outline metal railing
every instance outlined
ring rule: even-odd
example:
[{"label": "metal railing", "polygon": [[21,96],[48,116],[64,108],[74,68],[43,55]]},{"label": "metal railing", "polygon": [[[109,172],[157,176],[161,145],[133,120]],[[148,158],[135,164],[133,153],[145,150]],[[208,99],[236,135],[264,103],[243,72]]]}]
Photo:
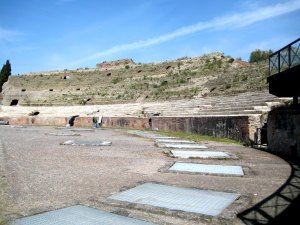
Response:
[{"label": "metal railing", "polygon": [[273,75],[284,71],[300,64],[300,38],[298,39],[279,50],[275,52],[269,56],[269,75]]}]

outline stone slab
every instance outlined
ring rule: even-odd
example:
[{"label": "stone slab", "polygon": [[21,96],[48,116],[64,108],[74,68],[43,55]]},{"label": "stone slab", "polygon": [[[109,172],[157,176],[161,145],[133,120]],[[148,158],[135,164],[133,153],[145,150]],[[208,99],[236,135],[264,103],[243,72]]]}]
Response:
[{"label": "stone slab", "polygon": [[18,219],[9,224],[12,225],[94,225],[98,224],[109,225],[114,225],[118,224],[127,225],[155,225],[148,222],[114,214],[100,210],[80,205],[74,206],[57,210],[36,215]]},{"label": "stone slab", "polygon": [[171,171],[184,172],[201,173],[205,174],[224,175],[244,176],[244,174],[243,170],[241,166],[219,165],[198,164],[194,163],[184,163],[176,162],[173,166],[168,169]]},{"label": "stone slab", "polygon": [[77,140],[70,140],[66,141],[60,144],[62,145],[66,145],[81,146],[109,146],[113,143],[112,142],[104,141],[93,141]]},{"label": "stone slab", "polygon": [[216,158],[220,159],[225,158],[231,158],[229,157],[231,156],[226,153],[218,151],[189,151],[175,150],[171,150],[170,152],[171,156],[179,158]]},{"label": "stone slab", "polygon": [[146,183],[136,187],[120,193],[112,195],[108,198],[110,199],[138,204],[148,205],[156,207],[165,208],[172,210],[180,210],[180,211],[196,213],[212,216],[217,216],[227,207],[239,197],[239,194],[233,193],[218,192],[214,191],[178,187],[158,184],[150,183]]}]

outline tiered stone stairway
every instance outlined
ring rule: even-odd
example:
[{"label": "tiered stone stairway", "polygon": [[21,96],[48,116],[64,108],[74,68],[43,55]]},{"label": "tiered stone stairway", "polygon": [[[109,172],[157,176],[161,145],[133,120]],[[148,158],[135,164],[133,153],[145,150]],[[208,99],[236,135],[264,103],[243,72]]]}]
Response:
[{"label": "tiered stone stairway", "polygon": [[27,116],[31,113],[35,111],[39,112],[38,116],[45,117],[54,117],[78,115],[83,116],[94,116],[92,115],[131,117],[148,117],[154,114],[159,114],[159,116],[217,116],[240,115],[248,115],[261,114],[270,110],[274,106],[279,105],[291,100],[288,98],[279,98],[272,95],[265,91],[260,92],[251,92],[243,93],[232,96],[221,96],[205,97],[173,101],[165,102],[167,101],[152,102],[119,104],[97,105],[75,106],[52,106],[48,107],[42,106],[32,106],[28,107],[16,106],[1,106],[0,111],[0,117],[8,116],[9,117]]},{"label": "tiered stone stairway", "polygon": [[146,108],[149,114],[151,110],[157,112],[162,116],[200,116],[223,115],[238,115],[261,114],[270,110],[274,106],[283,104],[285,102],[291,100],[286,98],[279,98],[269,94],[266,92],[249,92],[233,96],[220,96],[214,97],[200,98],[189,100],[182,100],[174,102],[167,103],[156,108],[152,107]]}]

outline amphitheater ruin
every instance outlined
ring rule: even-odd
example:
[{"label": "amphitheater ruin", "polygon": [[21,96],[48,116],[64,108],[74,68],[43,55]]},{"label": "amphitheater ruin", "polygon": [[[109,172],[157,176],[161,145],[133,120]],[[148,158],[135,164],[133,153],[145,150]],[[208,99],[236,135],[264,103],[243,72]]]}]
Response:
[{"label": "amphitheater ruin", "polygon": [[[278,125],[276,110],[292,105],[293,97],[277,97],[269,93],[267,82],[269,66],[267,61],[250,64],[220,53],[214,53],[194,58],[186,57],[171,61],[144,64],[128,59],[100,63],[94,68],[45,72],[11,76],[4,85],[0,100],[0,122],[7,126],[0,126],[0,206],[0,224],[9,221],[9,224],[122,224],[254,224],[258,221],[264,224],[272,222],[298,197],[299,189],[299,167],[265,151],[259,151],[250,147],[267,150],[270,130],[274,138],[280,128],[290,129],[289,118],[298,121],[298,110],[284,113],[287,118]],[[162,132],[178,132],[210,136],[238,141],[235,144],[205,140],[200,143]],[[299,156],[296,133],[282,138],[293,142],[287,153]],[[96,118],[101,125],[100,129],[94,128]]]}]

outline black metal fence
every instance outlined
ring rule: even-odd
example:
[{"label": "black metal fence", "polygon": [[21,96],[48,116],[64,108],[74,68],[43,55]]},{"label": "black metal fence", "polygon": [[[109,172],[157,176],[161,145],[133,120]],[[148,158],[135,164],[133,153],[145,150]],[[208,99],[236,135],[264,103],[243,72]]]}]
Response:
[{"label": "black metal fence", "polygon": [[275,52],[269,56],[269,75],[273,75],[284,71],[300,64],[300,38],[279,50]]}]

